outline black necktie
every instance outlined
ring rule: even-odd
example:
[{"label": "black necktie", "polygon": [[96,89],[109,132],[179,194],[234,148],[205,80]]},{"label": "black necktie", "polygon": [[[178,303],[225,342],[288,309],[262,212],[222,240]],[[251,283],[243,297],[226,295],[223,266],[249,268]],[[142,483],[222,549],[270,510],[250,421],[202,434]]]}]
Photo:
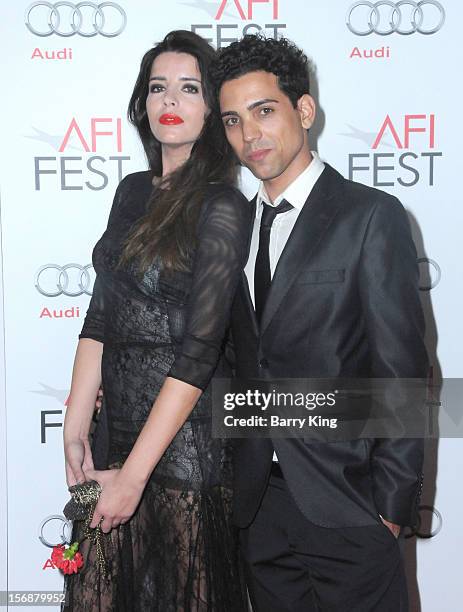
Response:
[{"label": "black necktie", "polygon": [[256,259],[254,275],[254,287],[255,307],[257,318],[260,323],[267,296],[271,283],[271,275],[269,255],[270,234],[272,225],[277,214],[286,212],[293,208],[284,198],[279,205],[275,207],[264,203],[259,234],[259,245]]}]

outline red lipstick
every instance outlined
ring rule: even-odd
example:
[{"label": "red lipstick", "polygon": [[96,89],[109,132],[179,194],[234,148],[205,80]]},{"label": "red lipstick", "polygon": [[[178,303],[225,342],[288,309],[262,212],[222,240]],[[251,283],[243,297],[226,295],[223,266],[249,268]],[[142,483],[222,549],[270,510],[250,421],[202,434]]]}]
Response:
[{"label": "red lipstick", "polygon": [[169,113],[165,113],[159,118],[159,122],[164,125],[178,125],[184,122],[182,118],[177,115]]}]

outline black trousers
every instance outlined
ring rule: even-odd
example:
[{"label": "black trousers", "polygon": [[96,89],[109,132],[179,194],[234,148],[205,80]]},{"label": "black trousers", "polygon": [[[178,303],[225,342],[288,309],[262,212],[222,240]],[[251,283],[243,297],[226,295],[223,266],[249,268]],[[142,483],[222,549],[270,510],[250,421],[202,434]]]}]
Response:
[{"label": "black trousers", "polygon": [[254,612],[407,612],[408,608],[405,574],[398,541],[383,523],[361,527],[327,528],[318,526],[307,520],[297,507],[282,477],[272,474],[260,508],[255,519],[249,528],[241,530],[240,539],[250,597]]}]

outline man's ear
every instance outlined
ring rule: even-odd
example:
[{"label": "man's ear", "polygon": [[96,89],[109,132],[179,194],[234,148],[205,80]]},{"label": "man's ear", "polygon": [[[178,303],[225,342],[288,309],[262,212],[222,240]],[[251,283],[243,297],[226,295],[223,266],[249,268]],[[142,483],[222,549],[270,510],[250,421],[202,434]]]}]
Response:
[{"label": "man's ear", "polygon": [[304,94],[297,100],[297,108],[299,112],[302,126],[306,129],[308,129],[312,126],[315,119],[316,110],[315,103],[312,97],[308,94]]}]

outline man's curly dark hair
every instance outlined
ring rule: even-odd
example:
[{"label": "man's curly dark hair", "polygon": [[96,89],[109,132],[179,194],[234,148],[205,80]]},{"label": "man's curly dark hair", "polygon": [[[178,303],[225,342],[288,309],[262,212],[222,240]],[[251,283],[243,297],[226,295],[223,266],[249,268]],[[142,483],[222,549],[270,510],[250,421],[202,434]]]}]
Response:
[{"label": "man's curly dark hair", "polygon": [[217,57],[211,68],[212,77],[218,95],[223,83],[254,71],[265,71],[273,74],[277,77],[279,87],[290,99],[295,108],[297,101],[302,95],[310,93],[309,60],[302,50],[287,38],[273,39],[258,34],[256,35],[245,35],[240,41],[234,42],[218,51]]}]

